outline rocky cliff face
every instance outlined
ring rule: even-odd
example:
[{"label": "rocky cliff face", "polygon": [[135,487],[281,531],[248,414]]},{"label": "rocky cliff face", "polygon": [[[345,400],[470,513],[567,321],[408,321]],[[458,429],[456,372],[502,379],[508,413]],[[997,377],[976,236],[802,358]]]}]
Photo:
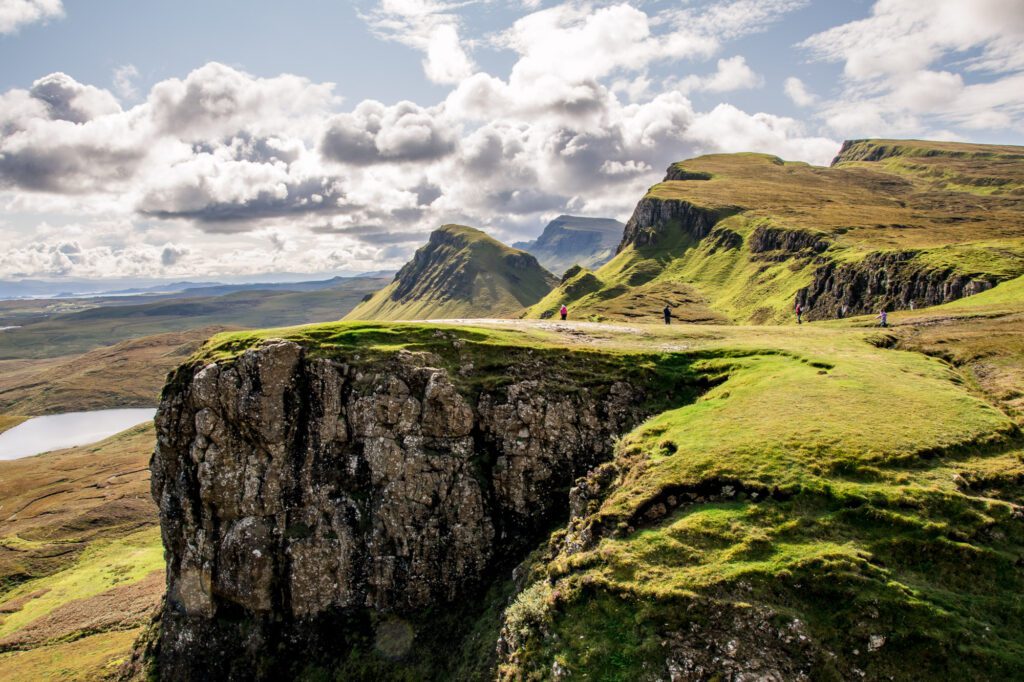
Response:
[{"label": "rocky cliff face", "polygon": [[730,214],[729,210],[702,207],[682,200],[657,198],[648,196],[639,202],[625,227],[622,240],[616,252],[620,252],[630,245],[637,247],[658,246],[671,237],[670,232],[675,227],[695,239],[701,239],[708,235],[717,222]]},{"label": "rocky cliff face", "polygon": [[852,264],[841,264],[828,260],[815,268],[813,283],[797,292],[797,300],[807,311],[809,319],[826,319],[845,315],[871,313],[880,310],[919,308],[941,304],[990,289],[997,283],[993,278],[982,275],[970,275],[959,273],[951,268],[934,267],[918,260],[919,253],[914,251],[878,252],[870,254],[860,262]]},{"label": "rocky cliff face", "polygon": [[[310,357],[301,345],[278,340],[224,362],[181,367],[168,384],[157,416],[158,444],[151,465],[153,494],[158,503],[168,562],[168,594],[156,658],[163,679],[247,679],[294,675],[310,662],[346,659],[372,632],[381,614],[409,615],[478,596],[500,569],[516,562],[567,509],[569,487],[575,479],[611,455],[612,437],[636,425],[648,412],[648,391],[642,380],[604,381],[570,392],[563,369],[524,349],[508,353],[507,374],[496,388],[467,382],[477,359],[459,349],[458,368],[430,353],[399,352],[378,356]],[[575,372],[593,372],[584,362]]]},{"label": "rocky cliff face", "polygon": [[774,227],[760,226],[751,233],[749,243],[750,251],[755,254],[760,254],[771,251],[780,251],[787,255],[797,254],[804,251],[819,253],[826,251],[831,246],[831,241],[826,235],[800,230],[790,230]]}]

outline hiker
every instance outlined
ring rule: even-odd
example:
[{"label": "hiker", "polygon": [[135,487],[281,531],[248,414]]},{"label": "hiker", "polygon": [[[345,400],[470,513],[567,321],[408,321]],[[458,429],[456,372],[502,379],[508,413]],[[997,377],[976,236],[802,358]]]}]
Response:
[{"label": "hiker", "polygon": [[664,323],[668,326],[671,322],[672,313],[670,307],[667,303],[663,310]]},{"label": "hiker", "polygon": [[797,303],[795,307],[795,311],[797,318],[798,324],[802,324],[802,317],[803,309],[800,303]]},{"label": "hiker", "polygon": [[562,321],[565,321],[567,319],[568,311],[566,305],[563,304],[560,309],[560,316]]},{"label": "hiker", "polygon": [[884,328],[888,326],[887,321],[887,313],[884,309],[877,315],[880,320],[880,326]]}]

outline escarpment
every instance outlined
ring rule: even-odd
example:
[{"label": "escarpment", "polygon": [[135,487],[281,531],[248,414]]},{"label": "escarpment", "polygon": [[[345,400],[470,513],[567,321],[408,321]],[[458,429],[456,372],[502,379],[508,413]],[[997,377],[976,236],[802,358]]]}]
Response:
[{"label": "escarpment", "polygon": [[[568,491],[574,480],[611,455],[613,438],[637,425],[658,404],[689,401],[693,384],[658,385],[657,373],[588,353],[567,362],[562,354],[526,349],[481,350],[438,331],[447,352],[312,353],[294,342],[272,341],[229,360],[183,366],[170,378],[157,416],[158,444],[150,467],[168,561],[168,592],[156,661],[163,679],[246,679],[296,676],[311,664],[335,671],[378,645],[395,619],[421,642],[438,641],[455,648],[465,631],[432,632],[431,608],[458,608],[473,616],[487,587],[504,576],[568,510]],[[498,362],[499,375],[488,377],[488,362]],[[422,673],[443,678],[442,669]]]},{"label": "escarpment", "polygon": [[363,301],[345,319],[415,319],[494,316],[509,316],[534,303],[550,291],[557,281],[554,276],[542,267],[533,255],[504,245],[479,230],[466,226],[446,225],[432,232],[426,245],[417,250],[411,260],[400,269],[391,283]]},{"label": "escarpment", "polygon": [[698,240],[707,236],[718,221],[738,210],[733,208],[710,208],[697,205],[683,200],[658,198],[649,196],[641,200],[637,205],[623,232],[623,237],[617,252],[621,252],[630,245],[637,248],[660,245],[674,236],[668,232],[674,227],[693,239]]},{"label": "escarpment", "polygon": [[796,299],[807,311],[808,319],[822,319],[894,309],[920,308],[945,303],[990,289],[998,282],[994,278],[983,273],[972,275],[959,272],[954,267],[936,267],[922,261],[916,251],[872,253],[866,256],[863,261],[855,264],[842,264],[831,261],[820,264],[814,271],[812,284],[797,293]]},{"label": "escarpment", "polygon": [[817,167],[758,153],[710,154],[674,164],[637,204],[613,259],[593,272],[593,281],[585,288],[568,279],[526,313],[542,319],[564,302],[578,315],[595,318],[656,320],[663,305],[671,307],[679,320],[766,323],[792,321],[794,304],[801,303],[809,320],[947,303],[1024,274],[1024,148],[910,140],[856,140],[845,143],[830,167]]}]

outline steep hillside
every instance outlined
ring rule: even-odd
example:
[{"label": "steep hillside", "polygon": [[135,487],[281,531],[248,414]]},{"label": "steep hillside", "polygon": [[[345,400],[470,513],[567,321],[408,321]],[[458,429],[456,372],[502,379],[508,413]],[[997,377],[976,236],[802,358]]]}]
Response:
[{"label": "steep hillside", "polygon": [[157,524],[156,508],[150,496],[148,463],[154,444],[154,426],[145,424],[96,444],[0,463],[0,679],[13,681],[114,679],[119,666],[131,656],[132,646],[164,594],[163,554]]},{"label": "steep hillside", "polygon": [[432,233],[428,241],[396,275],[392,283],[366,299],[346,316],[346,320],[404,320],[470,317],[508,317],[535,303],[552,289],[557,280],[541,266],[532,255],[505,245],[474,228],[456,225],[445,225]]},{"label": "steep hillside", "polygon": [[124,407],[150,407],[156,404],[167,373],[195,352],[208,337],[228,330],[232,327],[212,326],[192,330],[142,337],[99,348],[84,354],[67,357],[27,360],[0,360],[0,413],[35,415]]},{"label": "steep hillside", "polygon": [[[168,678],[447,679],[697,680],[702,679],[1017,679],[1024,673],[1022,589],[1024,437],[1002,401],[957,367],[925,354],[890,348],[911,332],[897,317],[897,330],[861,329],[858,318],[808,327],[566,325],[516,320],[471,326],[344,323],[221,335],[175,373],[163,395],[152,474],[168,556],[168,603],[151,660]],[[1007,335],[1024,331],[1007,309],[981,319],[1004,321]]]},{"label": "steep hillside", "polygon": [[[806,307],[808,319],[823,319],[885,309],[922,308],[981,292],[1003,280],[1024,274],[1024,148],[915,141],[864,140],[846,143],[830,168],[820,168],[759,154],[708,155],[673,165],[662,183],[651,188],[627,224],[617,257],[594,272],[579,272],[548,297],[568,300],[579,315],[626,319],[640,315],[653,319],[665,302],[680,306],[680,318],[704,317],[708,307],[738,322],[780,321],[789,318],[796,301]],[[548,314],[549,299],[529,311],[532,318]]]},{"label": "steep hillside", "polygon": [[535,241],[514,243],[513,247],[531,253],[548,270],[558,275],[575,265],[593,269],[612,259],[622,238],[624,224],[614,219],[562,215],[547,224],[542,233]]}]

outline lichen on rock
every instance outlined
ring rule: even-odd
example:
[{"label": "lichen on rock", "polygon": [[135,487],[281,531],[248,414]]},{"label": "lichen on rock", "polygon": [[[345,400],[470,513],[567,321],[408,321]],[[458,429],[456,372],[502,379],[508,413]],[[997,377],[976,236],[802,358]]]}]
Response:
[{"label": "lichen on rock", "polygon": [[[323,627],[360,614],[412,614],[479,594],[493,580],[498,566],[514,565],[568,508],[568,489],[577,478],[611,455],[614,436],[637,425],[647,415],[645,387],[632,379],[569,392],[544,362],[524,362],[513,368],[500,387],[475,389],[433,353],[400,351],[371,359],[354,356],[314,357],[297,343],[271,340],[228,361],[182,367],[171,379],[157,415],[158,443],[152,462],[153,494],[158,503],[168,560],[168,594],[159,649],[160,673],[174,679],[201,679],[215,672],[228,678],[292,673],[302,653],[329,651],[324,632],[335,635],[336,657],[361,633]],[[289,651],[285,660],[267,656],[281,646]],[[472,360],[472,350],[464,351],[456,367]]]}]

